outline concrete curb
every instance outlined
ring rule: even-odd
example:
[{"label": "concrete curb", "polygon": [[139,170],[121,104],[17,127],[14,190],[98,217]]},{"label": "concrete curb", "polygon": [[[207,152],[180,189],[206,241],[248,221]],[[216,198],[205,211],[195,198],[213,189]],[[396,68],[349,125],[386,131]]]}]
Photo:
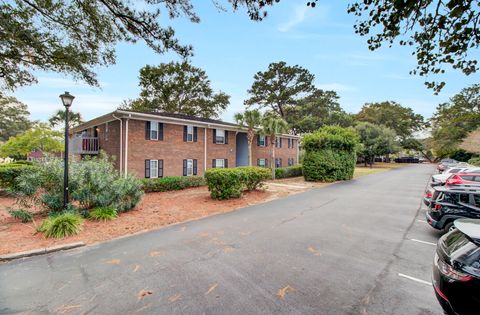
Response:
[{"label": "concrete curb", "polygon": [[3,262],[21,258],[36,256],[50,253],[58,251],[71,249],[87,245],[83,242],[76,242],[72,243],[64,244],[37,249],[21,252],[3,255],[0,255],[0,262]]}]

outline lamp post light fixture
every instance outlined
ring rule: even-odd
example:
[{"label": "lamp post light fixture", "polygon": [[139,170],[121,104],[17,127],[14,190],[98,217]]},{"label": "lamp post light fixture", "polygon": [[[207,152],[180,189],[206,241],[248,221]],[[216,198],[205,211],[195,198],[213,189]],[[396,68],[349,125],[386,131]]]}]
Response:
[{"label": "lamp post light fixture", "polygon": [[65,137],[64,160],[64,201],[63,206],[64,210],[67,210],[69,200],[68,181],[69,181],[68,176],[68,163],[69,149],[68,151],[69,145],[69,108],[72,104],[75,97],[68,92],[64,92],[66,93],[59,95],[65,108]]}]

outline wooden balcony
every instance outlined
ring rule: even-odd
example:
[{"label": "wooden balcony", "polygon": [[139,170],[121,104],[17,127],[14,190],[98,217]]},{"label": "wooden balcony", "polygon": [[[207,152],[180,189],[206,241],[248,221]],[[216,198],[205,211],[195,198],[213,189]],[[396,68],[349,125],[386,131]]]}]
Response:
[{"label": "wooden balcony", "polygon": [[70,139],[70,143],[69,148],[71,154],[98,154],[99,152],[99,141],[98,137],[75,136]]}]

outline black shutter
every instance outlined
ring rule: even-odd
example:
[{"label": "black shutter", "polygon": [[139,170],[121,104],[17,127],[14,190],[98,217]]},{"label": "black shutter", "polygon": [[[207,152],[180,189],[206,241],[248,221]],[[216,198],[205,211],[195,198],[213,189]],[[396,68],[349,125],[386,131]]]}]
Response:
[{"label": "black shutter", "polygon": [[163,177],[163,168],[164,170],[163,164],[163,160],[160,160],[159,158],[158,163],[158,176],[159,178]]},{"label": "black shutter", "polygon": [[269,168],[268,167],[268,159],[265,159],[265,167]]},{"label": "black shutter", "polygon": [[164,129],[164,124],[162,123],[158,123],[158,139],[159,141],[163,141],[164,137],[164,132],[163,127]]},{"label": "black shutter", "polygon": [[279,158],[279,164],[281,168],[282,166],[282,158]]},{"label": "black shutter", "polygon": [[292,148],[294,148],[294,143],[295,143],[293,138],[292,141]]},{"label": "black shutter", "polygon": [[150,178],[150,160],[145,160],[145,178]]},{"label": "black shutter", "polygon": [[186,142],[187,142],[187,126],[184,126],[183,137],[183,141]]},{"label": "black shutter", "polygon": [[216,129],[213,129],[213,143],[216,144]]},{"label": "black shutter", "polygon": [[257,146],[260,146],[260,135],[257,135]]},{"label": "black shutter", "polygon": [[146,140],[150,140],[151,128],[150,121],[146,121],[145,126],[145,138]]},{"label": "black shutter", "polygon": [[224,162],[224,168],[228,168],[228,159],[225,159]]},{"label": "black shutter", "polygon": [[193,175],[197,175],[197,161],[195,158],[193,161]]},{"label": "black shutter", "polygon": [[212,159],[212,168],[215,168],[216,166],[216,160],[214,159]]},{"label": "black shutter", "polygon": [[282,147],[282,138],[279,138],[280,146],[281,149]]},{"label": "black shutter", "polygon": [[268,138],[269,137],[265,136],[265,146],[268,146]]},{"label": "black shutter", "polygon": [[197,142],[197,136],[198,130],[197,130],[198,128],[197,127],[193,127],[193,141],[196,142]]},{"label": "black shutter", "polygon": [[224,131],[225,137],[225,144],[228,144],[228,131],[226,130]]},{"label": "black shutter", "polygon": [[260,166],[260,159],[257,159],[257,166]]},{"label": "black shutter", "polygon": [[187,161],[185,158],[183,161],[183,176],[187,176]]}]

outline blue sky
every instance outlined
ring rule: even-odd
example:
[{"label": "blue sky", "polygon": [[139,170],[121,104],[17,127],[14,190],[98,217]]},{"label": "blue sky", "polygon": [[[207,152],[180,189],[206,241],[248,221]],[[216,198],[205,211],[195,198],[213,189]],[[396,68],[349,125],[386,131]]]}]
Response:
[{"label": "blue sky", "polygon": [[[292,65],[299,64],[315,74],[315,85],[320,88],[335,90],[340,96],[340,103],[347,112],[357,112],[364,103],[388,100],[396,101],[415,110],[426,117],[430,117],[438,104],[446,101],[465,86],[478,82],[479,75],[467,76],[450,69],[444,77],[447,85],[438,97],[424,86],[424,78],[409,75],[409,71],[415,67],[416,61],[409,48],[395,46],[374,52],[368,51],[366,39],[354,34],[353,27],[355,17],[346,13],[346,1],[323,1],[313,9],[307,7],[304,0],[284,1],[270,9],[268,18],[261,22],[251,22],[243,10],[233,13],[225,0],[226,12],[220,11],[209,1],[198,0],[193,2],[202,22],[194,24],[184,18],[160,21],[165,25],[173,25],[181,43],[193,45],[195,55],[191,59],[192,64],[205,69],[215,90],[222,90],[231,96],[231,104],[221,116],[223,120],[231,121],[234,113],[246,109],[242,101],[248,97],[247,89],[251,86],[255,72],[265,70],[269,63],[283,60]],[[102,89],[88,87],[82,83],[75,83],[71,78],[54,73],[38,72],[39,84],[18,89],[13,95],[28,105],[33,119],[45,120],[61,107],[58,95],[67,90],[76,96],[72,110],[79,111],[86,120],[114,110],[124,99],[135,98],[139,94],[138,79],[139,69],[147,64],[153,65],[178,59],[175,54],[157,55],[142,43],[136,44],[119,44],[117,51],[117,61],[115,65],[97,70]]]}]

